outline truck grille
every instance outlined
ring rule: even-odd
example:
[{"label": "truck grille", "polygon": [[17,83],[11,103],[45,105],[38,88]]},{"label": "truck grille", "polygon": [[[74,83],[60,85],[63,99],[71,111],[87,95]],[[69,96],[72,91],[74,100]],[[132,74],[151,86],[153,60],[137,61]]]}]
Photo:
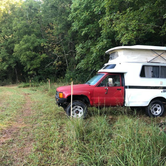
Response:
[{"label": "truck grille", "polygon": [[56,98],[58,98],[59,94],[58,90],[57,92],[56,90]]}]

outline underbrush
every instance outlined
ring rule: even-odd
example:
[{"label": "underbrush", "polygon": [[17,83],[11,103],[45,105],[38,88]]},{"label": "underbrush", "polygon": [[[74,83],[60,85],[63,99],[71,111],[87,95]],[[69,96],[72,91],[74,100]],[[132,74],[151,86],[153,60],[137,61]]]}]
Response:
[{"label": "underbrush", "polygon": [[35,91],[38,90],[42,92],[46,93],[51,96],[56,94],[56,88],[60,86],[66,85],[70,84],[66,82],[55,83],[45,82],[32,82],[30,83],[22,83],[18,85],[18,88],[30,88],[30,89]]}]

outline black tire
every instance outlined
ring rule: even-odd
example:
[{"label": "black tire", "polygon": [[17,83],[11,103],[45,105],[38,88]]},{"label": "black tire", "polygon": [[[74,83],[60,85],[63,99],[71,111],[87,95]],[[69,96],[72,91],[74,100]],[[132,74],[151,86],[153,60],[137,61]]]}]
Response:
[{"label": "black tire", "polygon": [[163,115],[164,113],[164,107],[163,103],[159,100],[153,100],[146,108],[146,112],[148,116],[153,117],[159,117]]},{"label": "black tire", "polygon": [[[72,106],[72,117],[77,118],[85,118],[87,113],[87,105],[81,101],[73,101]],[[71,112],[70,114],[71,110],[71,103],[67,106],[66,111],[67,115],[70,116],[71,116]]]}]

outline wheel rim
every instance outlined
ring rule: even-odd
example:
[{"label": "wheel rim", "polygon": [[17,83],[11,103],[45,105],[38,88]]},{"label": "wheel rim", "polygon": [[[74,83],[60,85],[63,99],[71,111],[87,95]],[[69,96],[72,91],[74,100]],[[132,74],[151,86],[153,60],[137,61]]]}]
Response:
[{"label": "wheel rim", "polygon": [[79,118],[83,116],[84,111],[83,107],[79,106],[74,106],[72,110],[72,117],[77,118]]},{"label": "wheel rim", "polygon": [[156,116],[159,115],[160,115],[161,111],[162,113],[162,108],[160,104],[153,104],[150,109],[151,113]]}]

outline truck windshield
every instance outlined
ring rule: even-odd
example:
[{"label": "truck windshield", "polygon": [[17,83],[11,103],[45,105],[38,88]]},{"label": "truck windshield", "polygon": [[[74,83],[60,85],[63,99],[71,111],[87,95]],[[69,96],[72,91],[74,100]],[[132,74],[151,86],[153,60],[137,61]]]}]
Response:
[{"label": "truck windshield", "polygon": [[98,74],[96,75],[90,79],[90,80],[86,82],[86,84],[93,85],[94,85],[102,78],[104,74]]}]

